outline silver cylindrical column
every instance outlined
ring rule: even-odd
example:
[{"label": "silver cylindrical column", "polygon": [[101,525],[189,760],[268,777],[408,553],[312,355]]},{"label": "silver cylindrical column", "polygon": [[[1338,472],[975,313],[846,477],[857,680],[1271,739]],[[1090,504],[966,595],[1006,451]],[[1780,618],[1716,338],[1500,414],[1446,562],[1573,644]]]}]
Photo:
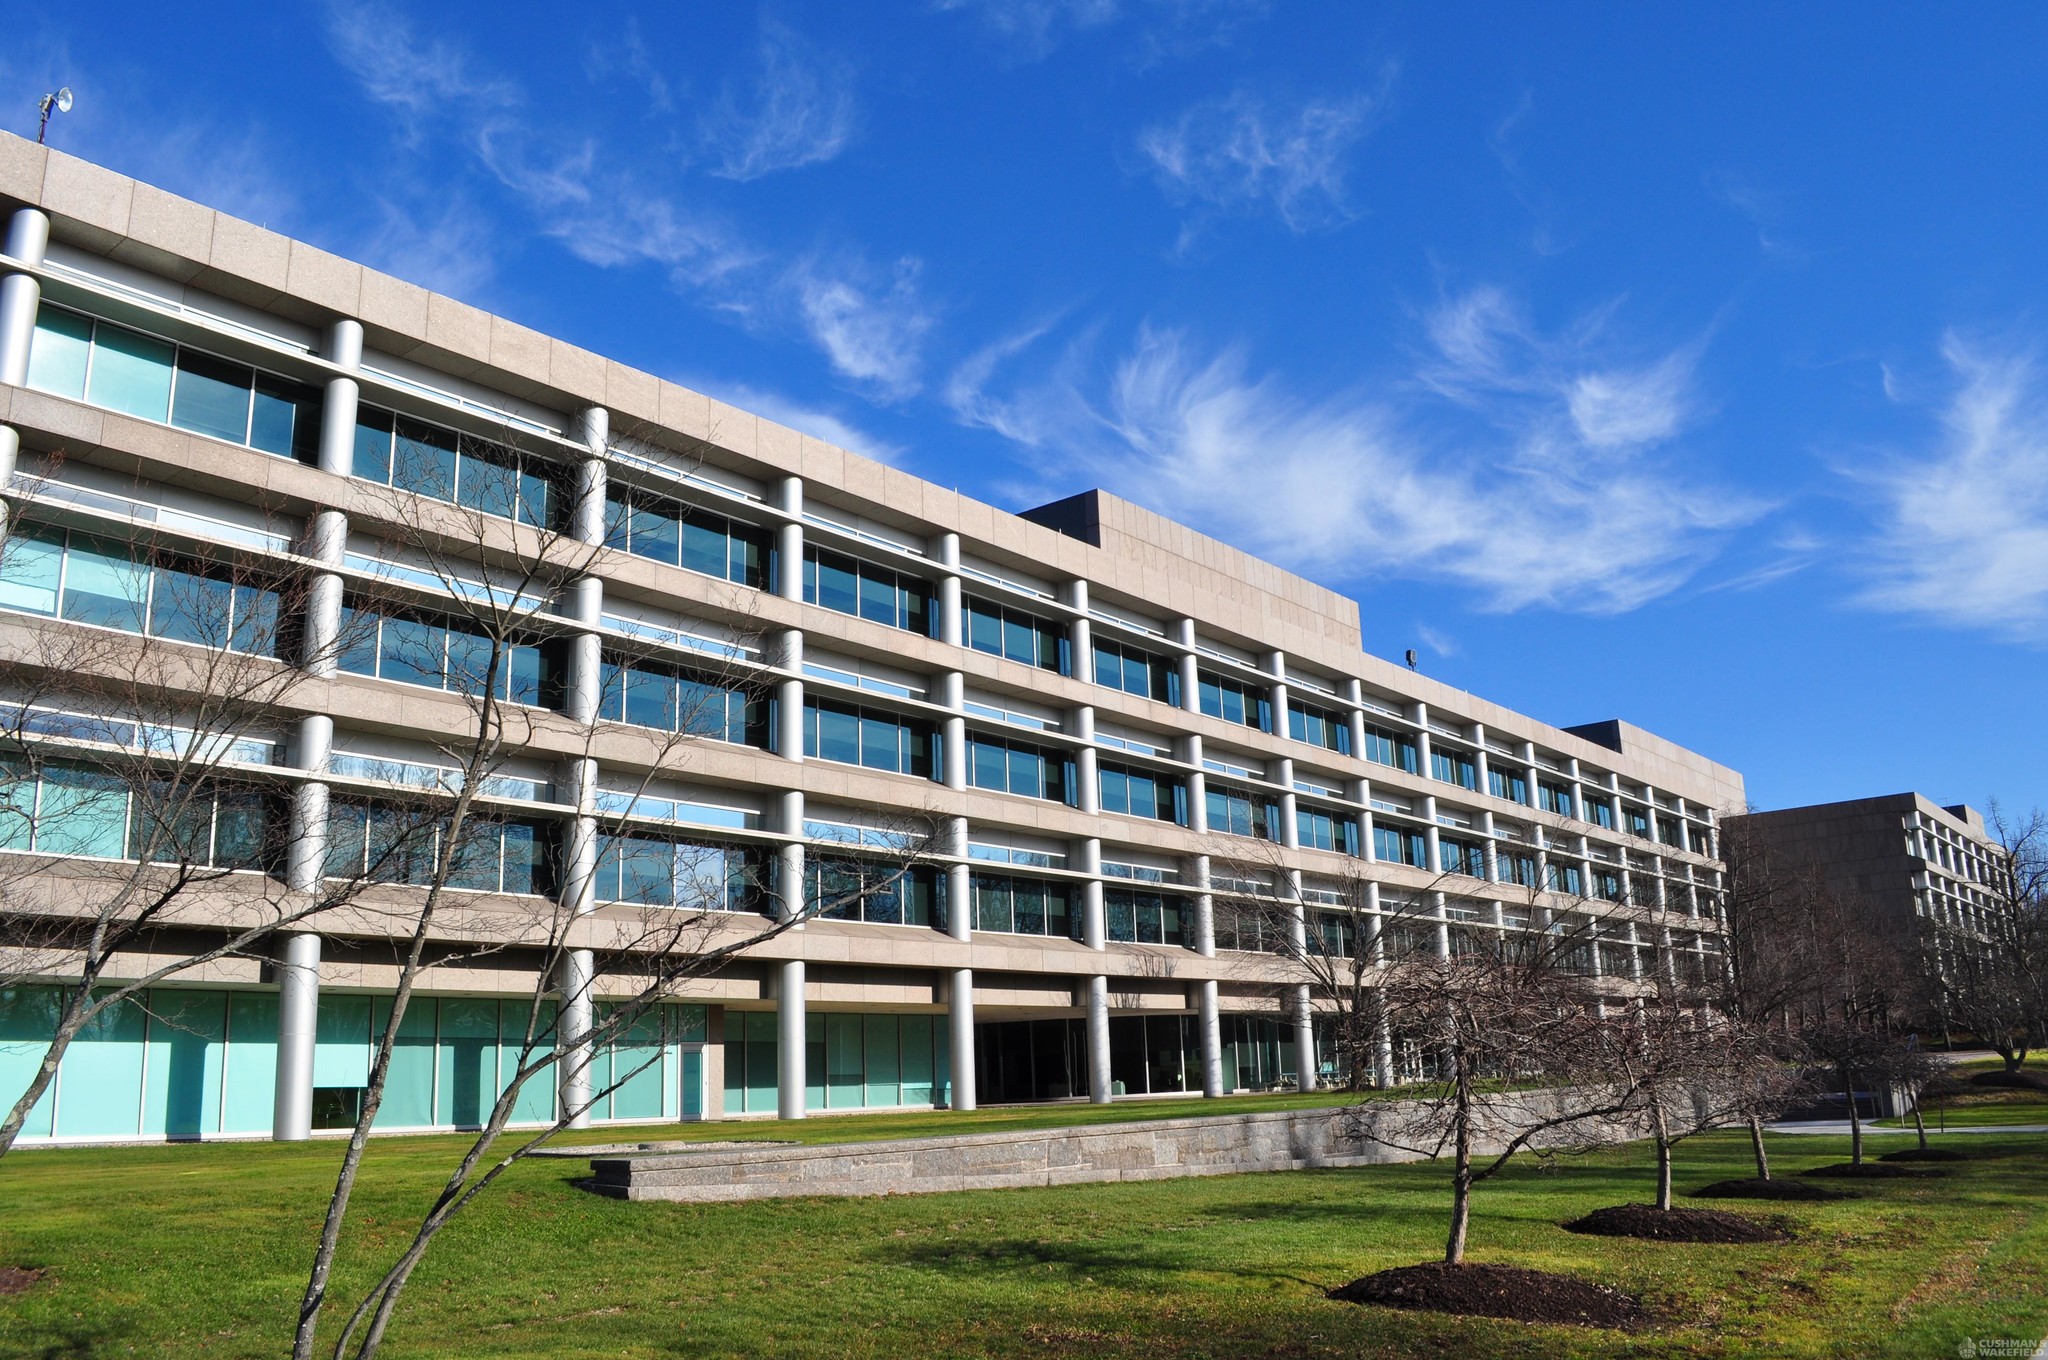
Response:
[{"label": "silver cylindrical column", "polygon": [[951,1078],[951,1108],[960,1111],[970,1111],[976,1108],[976,1084],[973,973],[969,968],[954,969],[951,977],[950,1016]]},{"label": "silver cylindrical column", "polygon": [[806,1112],[806,1054],[807,1038],[805,992],[805,963],[801,960],[787,960],[780,964],[777,995],[778,1039],[778,1115],[785,1120],[803,1119]]},{"label": "silver cylindrical column", "polygon": [[590,1036],[594,1021],[593,985],[594,981],[594,957],[591,950],[569,949],[562,954],[558,972],[559,1009],[558,1016],[558,1088],[562,1111],[572,1128],[588,1127],[593,1096],[590,1068],[592,1058]]},{"label": "silver cylindrical column", "polygon": [[1211,979],[1200,983],[1198,998],[1198,1023],[1204,1097],[1215,1098],[1224,1095],[1230,1087],[1225,1085],[1222,1053],[1218,981]]},{"label": "silver cylindrical column", "polygon": [[1112,1101],[1110,1058],[1108,980],[1105,975],[1087,978],[1086,1015],[1086,1041],[1090,1099],[1092,1103],[1104,1104]]},{"label": "silver cylindrical column", "polygon": [[[12,271],[0,280],[0,383],[18,386],[25,385],[36,316],[40,305],[40,282],[34,275]],[[8,222],[4,253],[27,264],[41,265],[47,248],[50,224],[47,216],[39,209],[24,207],[16,210]]]},{"label": "silver cylindrical column", "polygon": [[318,1006],[321,941],[317,934],[306,932],[285,936],[278,964],[279,998],[279,1022],[273,1118],[273,1140],[300,1141],[310,1137],[313,1075]]}]

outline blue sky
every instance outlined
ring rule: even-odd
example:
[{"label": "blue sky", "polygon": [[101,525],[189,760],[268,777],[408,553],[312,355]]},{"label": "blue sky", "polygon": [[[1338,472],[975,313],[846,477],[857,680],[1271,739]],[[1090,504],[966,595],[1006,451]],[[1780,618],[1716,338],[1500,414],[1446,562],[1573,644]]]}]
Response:
[{"label": "blue sky", "polygon": [[405,3],[257,4],[56,6],[12,22],[0,66],[6,126],[33,134],[35,97],[62,82],[79,95],[51,142],[1015,509],[1100,484],[1358,596],[1369,649],[1558,724],[1621,716],[1744,770],[1761,807],[1916,789],[1945,802],[2048,804],[2048,311],[2046,9],[1795,6],[1266,5],[1252,0],[947,0],[868,4],[479,6]]}]

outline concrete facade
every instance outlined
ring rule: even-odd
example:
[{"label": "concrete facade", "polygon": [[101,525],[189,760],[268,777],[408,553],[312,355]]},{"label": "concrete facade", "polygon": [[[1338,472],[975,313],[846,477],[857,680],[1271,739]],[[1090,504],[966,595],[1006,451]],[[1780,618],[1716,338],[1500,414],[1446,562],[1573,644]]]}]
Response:
[{"label": "concrete facade", "polygon": [[1966,937],[1982,934],[1982,913],[1996,903],[2003,851],[1987,829],[1982,814],[1967,805],[1942,806],[1917,793],[1904,793],[1730,816],[1727,830],[1784,866],[1814,870],[1829,890],[1891,926],[1911,930],[1923,924]]},{"label": "concrete facade", "polygon": [[[1247,891],[1302,899],[1366,878],[1389,905],[1420,902],[1449,930],[1523,929],[1552,908],[1611,917],[1600,949],[1610,972],[1635,977],[1671,954],[1717,952],[1717,818],[1744,803],[1740,774],[1626,722],[1554,727],[1366,653],[1357,602],[1100,490],[1014,515],[650,375],[22,139],[0,136],[0,441],[14,522],[77,555],[116,539],[201,562],[248,557],[309,583],[305,635],[336,629],[342,607],[454,618],[447,581],[422,583],[411,545],[428,538],[479,575],[537,542],[511,518],[475,544],[473,512],[378,473],[363,431],[419,441],[533,471],[569,509],[554,529],[593,552],[591,573],[535,617],[563,692],[523,730],[492,803],[546,846],[547,887],[484,896],[473,919],[507,928],[566,915],[575,949],[546,979],[519,949],[423,979],[439,1018],[415,1128],[461,1125],[465,1105],[440,1099],[447,1071],[469,1071],[481,1007],[555,989],[569,1038],[621,980],[588,977],[591,956],[657,908],[606,858],[628,837],[716,848],[797,902],[806,870],[911,817],[940,827],[919,869],[922,919],[810,920],[682,991],[661,1027],[660,1091],[596,1117],[620,1122],[1068,1096],[1233,1090],[1329,1076],[1299,984],[1273,955],[1218,946],[1215,903]],[[407,890],[373,891],[364,910],[279,943],[275,960],[223,960],[166,988],[210,988],[229,1065],[270,1062],[274,1136],[302,1138],[331,1118],[359,1065],[355,1005],[372,1021],[396,977],[371,907]],[[332,845],[335,812],[427,770],[472,718],[461,695],[389,674],[370,672],[315,662],[270,725],[267,777],[289,784],[294,846]],[[602,662],[691,679],[706,659],[773,716],[731,740],[692,740],[600,717]],[[194,373],[251,372],[259,415],[225,436],[179,406]],[[67,1126],[62,1089],[33,1137],[182,1136],[151,1121],[145,1063],[130,1135],[118,1110]],[[0,607],[0,643],[26,655],[40,630],[95,626],[56,600]],[[1019,792],[982,757],[1000,747],[1057,774],[1058,796]],[[198,940],[237,911],[238,872],[209,887],[183,918]],[[298,403],[290,448],[269,449],[258,435],[266,382]],[[836,754],[828,727],[850,715],[902,757]],[[303,891],[329,861],[309,849],[270,872]],[[278,1011],[264,1044],[237,1058],[233,1036],[264,1025],[254,995]],[[1016,902],[1061,901],[1072,928],[1055,931]],[[725,544],[712,570],[662,536]],[[223,1116],[188,1136],[252,1135]],[[710,942],[746,927],[738,915],[709,925]],[[1260,882],[1225,864],[1264,863]]]}]

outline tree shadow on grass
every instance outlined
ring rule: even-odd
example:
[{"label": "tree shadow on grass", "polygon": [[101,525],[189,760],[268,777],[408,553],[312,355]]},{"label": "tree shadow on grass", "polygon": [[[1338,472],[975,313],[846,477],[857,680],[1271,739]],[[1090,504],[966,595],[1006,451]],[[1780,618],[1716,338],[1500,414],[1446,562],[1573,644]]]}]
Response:
[{"label": "tree shadow on grass", "polygon": [[992,1240],[907,1244],[882,1244],[869,1254],[892,1264],[920,1267],[950,1274],[1043,1272],[1115,1287],[1137,1287],[1194,1273],[1235,1275],[1239,1278],[1293,1283],[1321,1292],[1329,1282],[1312,1280],[1289,1271],[1245,1265],[1225,1266],[1205,1258],[1197,1260],[1191,1254],[1146,1249],[1126,1243],[1102,1244],[1014,1237]]},{"label": "tree shadow on grass", "polygon": [[64,1323],[32,1327],[28,1333],[29,1349],[22,1354],[38,1360],[98,1360],[105,1356],[134,1354],[134,1349],[126,1340],[135,1329],[124,1321],[111,1324],[88,1324],[72,1321]]}]

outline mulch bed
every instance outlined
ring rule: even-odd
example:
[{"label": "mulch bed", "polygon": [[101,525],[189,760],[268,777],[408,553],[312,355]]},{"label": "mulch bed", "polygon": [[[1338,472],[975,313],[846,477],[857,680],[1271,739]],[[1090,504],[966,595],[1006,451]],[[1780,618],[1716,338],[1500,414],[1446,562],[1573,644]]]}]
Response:
[{"label": "mulch bed", "polygon": [[1746,1178],[1717,1181],[1689,1193],[1694,1198],[1732,1198],[1777,1201],[1819,1202],[1845,1200],[1853,1197],[1842,1192],[1821,1186],[1795,1180]]},{"label": "mulch bed", "polygon": [[0,1297],[25,1293],[45,1277],[46,1271],[39,1268],[12,1266],[0,1266]]},{"label": "mulch bed", "polygon": [[1566,1324],[1632,1330],[1651,1320],[1636,1299],[1620,1290],[1568,1277],[1506,1265],[1488,1264],[1446,1265],[1439,1262],[1395,1268],[1366,1276],[1329,1291],[1327,1296],[1337,1301],[1529,1322]]},{"label": "mulch bed", "polygon": [[1662,1209],[1650,1204],[1633,1203],[1603,1208],[1563,1225],[1569,1231],[1584,1234],[1680,1242],[1739,1244],[1770,1243],[1786,1241],[1788,1235],[1780,1226],[1718,1210],[1677,1207]]},{"label": "mulch bed", "polygon": [[1915,1147],[1882,1154],[1879,1160],[1886,1163],[1901,1162],[1958,1162],[1968,1160],[1968,1154],[1954,1149],[1932,1147],[1925,1149]]},{"label": "mulch bed", "polygon": [[1850,1162],[1836,1163],[1810,1169],[1798,1174],[1809,1177],[1852,1178],[1876,1179],[1883,1178],[1923,1178],[1937,1176],[1943,1173],[1930,1168],[1912,1167],[1876,1161],[1866,1161],[1859,1166]]}]

